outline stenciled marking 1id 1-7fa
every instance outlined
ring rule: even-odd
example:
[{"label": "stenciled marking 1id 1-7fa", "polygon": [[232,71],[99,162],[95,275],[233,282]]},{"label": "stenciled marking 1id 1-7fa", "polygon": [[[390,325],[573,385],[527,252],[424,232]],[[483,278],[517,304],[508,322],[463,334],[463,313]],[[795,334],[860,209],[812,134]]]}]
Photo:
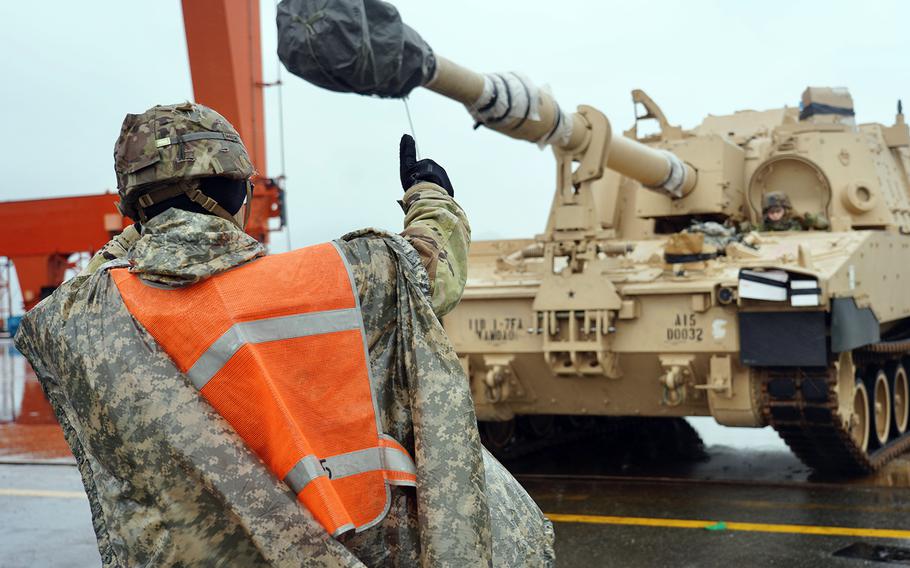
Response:
[{"label": "stenciled marking 1id 1-7fa", "polygon": [[505,317],[497,318],[472,318],[468,319],[468,328],[471,333],[475,335],[478,340],[492,342],[510,341],[518,338],[520,334],[525,332],[525,323],[522,317]]}]

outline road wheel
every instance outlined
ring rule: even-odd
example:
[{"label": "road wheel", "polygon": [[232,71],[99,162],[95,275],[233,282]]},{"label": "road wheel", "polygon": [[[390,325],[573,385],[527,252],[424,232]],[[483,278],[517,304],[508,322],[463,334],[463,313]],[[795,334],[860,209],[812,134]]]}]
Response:
[{"label": "road wheel", "polygon": [[865,384],[861,381],[857,381],[855,385],[853,399],[853,411],[850,421],[850,434],[853,440],[862,452],[866,452],[868,448],[870,425],[869,413],[870,407],[868,393]]},{"label": "road wheel", "polygon": [[906,432],[910,421],[910,383],[907,372],[903,365],[899,364],[892,370],[892,385],[893,425],[897,434],[902,435]]},{"label": "road wheel", "polygon": [[890,435],[892,418],[892,412],[891,391],[887,375],[884,370],[879,369],[874,376],[872,384],[872,394],[871,407],[875,438],[879,445],[885,445],[888,441]]},{"label": "road wheel", "polygon": [[548,437],[554,433],[555,419],[553,415],[530,415],[525,417],[525,425],[526,429],[531,436],[536,439],[543,439]]},{"label": "road wheel", "polygon": [[485,421],[481,423],[481,431],[483,435],[483,441],[491,451],[502,450],[507,446],[513,438],[515,433],[515,419],[506,421]]}]

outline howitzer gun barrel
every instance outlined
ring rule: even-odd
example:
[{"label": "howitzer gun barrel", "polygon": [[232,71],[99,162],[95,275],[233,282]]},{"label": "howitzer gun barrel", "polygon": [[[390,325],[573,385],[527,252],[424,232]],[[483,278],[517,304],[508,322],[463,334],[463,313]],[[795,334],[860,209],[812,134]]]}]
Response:
[{"label": "howitzer gun barrel", "polygon": [[[425,86],[434,92],[455,100],[469,107],[475,106],[484,95],[485,83],[485,76],[461,66],[437,55],[437,71],[432,81]],[[523,120],[519,117],[508,117],[500,121],[488,122],[485,125],[506,135],[517,139],[535,142],[545,138],[553,130],[554,122],[559,119],[560,110],[552,96],[545,92],[541,92],[537,119],[530,118]],[[583,149],[587,142],[587,126],[585,121],[577,112],[571,115],[572,133],[567,142],[558,146],[570,151]]]},{"label": "howitzer gun barrel", "polygon": [[[514,138],[539,143],[543,142],[572,153],[582,153],[590,143],[591,130],[586,119],[579,113],[565,113],[547,91],[538,89],[517,75],[501,76],[502,81],[491,83],[489,77],[468,69],[437,55],[436,75],[424,86],[432,91],[462,103],[474,113],[494,109],[496,103],[508,98],[508,109],[519,104],[513,105],[511,84],[520,86],[518,95],[526,96],[531,87],[536,91],[527,98],[536,98],[536,112],[527,112],[534,107],[529,106],[522,114],[509,114],[508,110],[492,120],[478,120],[488,127]],[[694,169],[669,152],[647,146],[629,138],[616,136],[611,139],[606,164],[610,169],[638,181],[647,187],[664,191],[673,197],[682,197],[694,188],[697,176]]]}]

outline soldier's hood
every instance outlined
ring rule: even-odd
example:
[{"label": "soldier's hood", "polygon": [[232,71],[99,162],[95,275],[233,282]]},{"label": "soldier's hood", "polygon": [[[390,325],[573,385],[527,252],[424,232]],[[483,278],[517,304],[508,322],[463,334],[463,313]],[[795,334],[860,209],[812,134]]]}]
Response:
[{"label": "soldier's hood", "polygon": [[195,213],[173,208],[158,215],[143,225],[142,235],[131,248],[127,256],[131,271],[150,283],[176,288],[189,285],[266,254],[263,246],[232,223],[217,216]]}]

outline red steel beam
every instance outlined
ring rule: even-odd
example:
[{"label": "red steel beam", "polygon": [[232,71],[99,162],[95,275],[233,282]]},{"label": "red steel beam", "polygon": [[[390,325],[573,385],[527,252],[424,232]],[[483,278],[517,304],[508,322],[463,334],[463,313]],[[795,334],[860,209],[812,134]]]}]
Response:
[{"label": "red steel beam", "polygon": [[31,309],[46,293],[61,284],[68,265],[67,259],[73,252],[95,252],[124,227],[124,220],[116,209],[117,195],[112,193],[107,194],[6,202],[0,202],[0,255],[11,259],[15,267],[26,310]]},{"label": "red steel beam", "polygon": [[196,101],[220,112],[235,126],[244,142],[258,171],[264,172],[266,168],[264,129],[264,111],[262,91],[262,73],[258,0],[183,0],[183,11],[192,83]]},{"label": "red steel beam", "polygon": [[265,175],[267,171],[266,159],[259,4],[259,0],[183,0],[182,4],[189,59],[195,100],[218,111],[234,125],[245,144],[258,173],[254,195],[252,217],[247,226],[247,232],[262,242],[268,242],[268,218],[279,216],[278,203],[279,191]]},{"label": "red steel beam", "polygon": [[57,253],[67,253],[96,250],[110,239],[110,233],[123,230],[123,220],[115,205],[119,198],[115,192],[104,194],[18,201],[0,202],[0,256],[12,256]]}]

